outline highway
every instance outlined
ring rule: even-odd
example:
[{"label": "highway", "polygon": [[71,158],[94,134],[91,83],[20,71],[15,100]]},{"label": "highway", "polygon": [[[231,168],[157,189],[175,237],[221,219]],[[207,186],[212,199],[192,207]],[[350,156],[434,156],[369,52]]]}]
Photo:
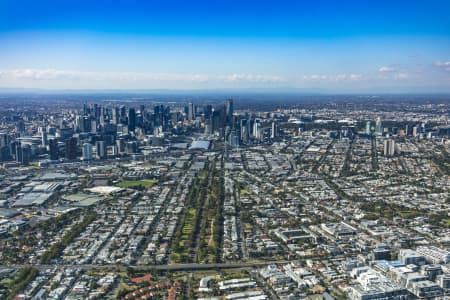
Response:
[{"label": "highway", "polygon": [[[104,264],[106,265],[98,264],[82,264],[78,265],[74,264],[30,264],[27,266],[31,266],[41,271],[51,269],[56,267],[59,268],[65,267],[72,268],[81,268],[87,270],[123,271],[130,269],[138,271],[150,271],[154,270],[167,271],[185,271],[208,270],[222,269],[243,268],[252,268],[261,267],[273,264],[285,264],[291,262],[287,260],[276,261],[256,262],[219,263],[209,264],[199,264],[195,263],[183,264],[153,265],[138,265]],[[0,265],[0,271],[7,269],[20,269],[26,265]]]}]

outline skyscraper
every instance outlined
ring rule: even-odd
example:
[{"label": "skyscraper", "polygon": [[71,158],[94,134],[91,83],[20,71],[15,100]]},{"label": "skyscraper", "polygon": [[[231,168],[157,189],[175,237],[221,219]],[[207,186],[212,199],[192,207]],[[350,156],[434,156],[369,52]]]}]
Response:
[{"label": "skyscraper", "polygon": [[381,118],[379,117],[376,118],[375,127],[375,135],[380,136],[382,135],[382,125]]},{"label": "skyscraper", "polygon": [[97,141],[96,143],[96,147],[97,157],[100,159],[105,159],[107,155],[106,149],[106,145],[104,141]]},{"label": "skyscraper", "polygon": [[261,126],[261,124],[260,119],[255,119],[253,126],[253,133],[254,139],[260,141],[262,137]]},{"label": "skyscraper", "polygon": [[50,159],[53,160],[58,160],[59,158],[59,152],[58,143],[57,139],[54,138],[49,140],[49,149]]},{"label": "skyscraper", "polygon": [[136,113],[134,108],[130,108],[128,114],[128,132],[133,131],[135,130],[136,122]]},{"label": "skyscraper", "polygon": [[73,137],[71,137],[65,141],[65,157],[70,160],[72,160],[76,159],[78,155],[78,151],[77,138]]},{"label": "skyscraper", "polygon": [[84,116],[82,119],[81,126],[80,130],[82,131],[80,132],[90,132],[91,130],[91,118],[88,116]]},{"label": "skyscraper", "polygon": [[112,110],[111,117],[112,115],[111,119],[111,123],[114,124],[118,124],[120,120],[120,114],[119,109],[118,107],[114,107]]},{"label": "skyscraper", "polygon": [[224,109],[222,108],[217,110],[216,109],[213,113],[212,118],[212,130],[215,132],[219,132],[220,136],[223,136],[225,113]]},{"label": "skyscraper", "polygon": [[209,135],[212,134],[212,130],[211,121],[210,119],[206,119],[205,122],[205,128],[204,133],[205,135]]},{"label": "skyscraper", "polygon": [[11,158],[10,143],[10,138],[8,134],[4,133],[0,133],[0,161],[5,161]]},{"label": "skyscraper", "polygon": [[419,133],[418,127],[417,126],[413,126],[412,131],[412,133],[413,137],[417,137]]},{"label": "skyscraper", "polygon": [[271,138],[273,139],[277,137],[278,135],[278,126],[277,122],[273,121],[272,123],[271,134]]},{"label": "skyscraper", "polygon": [[384,156],[388,157],[396,155],[395,154],[395,141],[391,139],[388,139],[384,140],[384,148],[383,152]]},{"label": "skyscraper", "polygon": [[237,128],[233,128],[229,136],[229,140],[230,144],[234,149],[238,148],[240,143],[239,142],[239,137],[238,130]]},{"label": "skyscraper", "polygon": [[23,145],[19,143],[17,143],[16,146],[16,152],[15,156],[16,158],[16,162],[17,162],[23,165],[28,165],[31,160],[31,149],[30,145],[26,144]]},{"label": "skyscraper", "polygon": [[241,119],[240,123],[241,135],[241,139],[243,143],[247,143],[249,139],[249,131],[248,120],[246,119]]},{"label": "skyscraper", "polygon": [[365,133],[365,134],[370,135],[371,133],[371,122],[369,119],[367,122],[366,120]]},{"label": "skyscraper", "polygon": [[41,135],[41,145],[45,147],[45,145],[46,147],[48,142],[47,137],[47,132],[45,127],[40,127]]},{"label": "skyscraper", "polygon": [[5,133],[0,133],[0,147],[4,147],[8,145],[9,143],[9,135]]},{"label": "skyscraper", "polygon": [[232,127],[235,126],[232,124],[233,118],[234,109],[233,105],[233,101],[232,99],[228,99],[226,103],[226,124]]},{"label": "skyscraper", "polygon": [[90,132],[93,133],[97,133],[98,124],[96,120],[92,120],[91,123],[90,128]]},{"label": "skyscraper", "polygon": [[206,105],[204,108],[204,114],[205,120],[210,119],[212,115],[212,105]]},{"label": "skyscraper", "polygon": [[28,165],[30,163],[31,159],[31,146],[27,144],[22,146],[22,164],[24,165]]},{"label": "skyscraper", "polygon": [[82,152],[83,160],[92,160],[92,144],[88,143],[84,143]]},{"label": "skyscraper", "polygon": [[410,135],[411,131],[411,126],[407,124],[405,126],[405,135],[408,136]]},{"label": "skyscraper", "polygon": [[194,106],[192,102],[189,102],[188,107],[188,120],[192,121],[194,118],[195,113],[194,110]]},{"label": "skyscraper", "polygon": [[23,120],[19,120],[16,125],[16,131],[21,134],[25,133],[25,124]]},{"label": "skyscraper", "polygon": [[89,114],[89,109],[87,103],[84,103],[83,106],[83,116],[85,116]]}]

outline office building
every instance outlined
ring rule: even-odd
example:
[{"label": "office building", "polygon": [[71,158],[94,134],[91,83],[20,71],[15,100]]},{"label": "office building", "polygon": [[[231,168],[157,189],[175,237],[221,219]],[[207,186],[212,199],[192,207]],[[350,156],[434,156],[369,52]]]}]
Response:
[{"label": "office building", "polygon": [[421,265],[425,265],[426,263],[424,256],[413,250],[409,249],[400,249],[398,256],[399,261],[404,264],[406,265],[413,264],[420,266]]},{"label": "office building", "polygon": [[134,108],[130,108],[128,114],[128,130],[129,132],[133,132],[135,130],[136,124],[136,113]]},{"label": "office building", "polygon": [[78,156],[78,143],[77,138],[73,137],[71,137],[65,141],[65,155],[66,159],[71,160],[73,160],[77,158]]},{"label": "office building", "polygon": [[277,137],[278,135],[278,126],[277,122],[273,121],[271,125],[272,125],[271,128],[271,138],[273,139]]},{"label": "office building", "polygon": [[83,146],[82,152],[82,156],[83,160],[88,160],[86,161],[92,160],[92,144],[88,143],[84,143]]},{"label": "office building", "polygon": [[244,143],[248,143],[250,133],[249,132],[249,127],[248,120],[246,119],[241,119],[240,124],[241,135],[240,136],[242,142]]},{"label": "office building", "polygon": [[395,141],[391,139],[386,139],[385,141],[384,139],[384,144],[383,155],[387,157],[390,157],[395,155]]},{"label": "office building", "polygon": [[365,134],[370,135],[371,133],[371,122],[369,119],[367,122],[366,120],[365,133]]},{"label": "office building", "polygon": [[450,263],[450,252],[446,250],[438,248],[434,246],[421,246],[416,249],[417,253],[423,256],[429,262],[435,264],[445,263],[444,264]]},{"label": "office building", "polygon": [[16,146],[16,161],[21,164],[23,165],[27,165],[30,163],[31,159],[31,146],[27,144],[21,145],[23,144],[17,143]]},{"label": "office building", "polygon": [[381,118],[379,117],[377,117],[375,121],[375,135],[380,136],[382,135],[382,125]]},{"label": "office building", "polygon": [[41,145],[45,147],[48,143],[47,132],[45,127],[40,127],[41,137]]},{"label": "office building", "polygon": [[232,99],[228,99],[226,103],[226,124],[232,127],[234,126],[233,121],[233,116],[234,110],[233,101]]},{"label": "office building", "polygon": [[357,284],[353,286],[349,287],[348,294],[348,299],[353,300],[363,300],[380,299],[401,300],[405,300],[409,299],[409,295],[408,291],[404,288],[396,284],[386,277],[372,269],[368,269],[358,275],[357,280]]},{"label": "office building", "polygon": [[103,141],[97,141],[96,144],[96,150],[97,158],[101,159],[105,159],[107,157],[106,146],[105,142]]},{"label": "office building", "polygon": [[194,108],[194,104],[191,102],[189,102],[188,107],[188,120],[193,121],[194,119],[195,113]]},{"label": "office building", "polygon": [[59,158],[59,148],[57,139],[54,138],[49,140],[49,152],[50,160],[58,160]]},{"label": "office building", "polygon": [[255,140],[260,141],[262,138],[262,128],[260,119],[255,119],[255,120],[253,124],[253,136]]}]

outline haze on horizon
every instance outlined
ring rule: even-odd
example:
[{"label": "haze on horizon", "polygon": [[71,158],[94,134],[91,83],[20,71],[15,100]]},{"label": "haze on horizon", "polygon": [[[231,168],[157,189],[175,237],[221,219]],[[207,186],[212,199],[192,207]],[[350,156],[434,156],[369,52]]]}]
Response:
[{"label": "haze on horizon", "polygon": [[318,89],[330,92],[410,92],[415,93],[450,92],[450,2],[444,0],[414,1],[373,1],[369,4],[362,1],[244,1],[150,1],[28,1],[0,1],[0,88],[81,89],[272,89]]}]

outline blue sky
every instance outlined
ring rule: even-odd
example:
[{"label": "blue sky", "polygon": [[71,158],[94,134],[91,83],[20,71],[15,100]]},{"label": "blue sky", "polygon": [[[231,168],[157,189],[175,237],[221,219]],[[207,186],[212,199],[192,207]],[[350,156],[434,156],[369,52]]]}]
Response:
[{"label": "blue sky", "polygon": [[450,92],[450,0],[377,1],[233,1],[170,1],[103,1],[39,1],[1,0],[0,5],[0,87],[60,89],[179,89],[248,88],[301,88],[337,92]]}]

